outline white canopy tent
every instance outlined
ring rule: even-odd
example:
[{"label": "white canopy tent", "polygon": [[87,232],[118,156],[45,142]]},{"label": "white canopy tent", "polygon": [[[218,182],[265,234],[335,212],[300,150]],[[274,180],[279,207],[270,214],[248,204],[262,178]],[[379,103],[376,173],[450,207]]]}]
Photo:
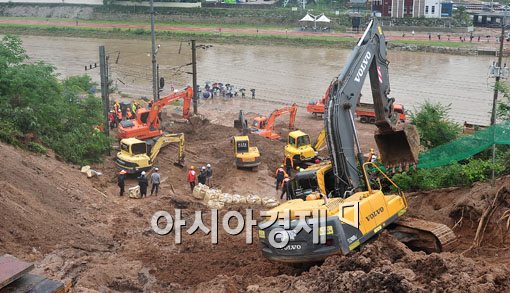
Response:
[{"label": "white canopy tent", "polygon": [[300,21],[301,22],[315,22],[315,17],[314,17],[307,13]]},{"label": "white canopy tent", "polygon": [[319,22],[330,23],[331,21],[330,19],[323,14],[322,14],[314,21]]}]

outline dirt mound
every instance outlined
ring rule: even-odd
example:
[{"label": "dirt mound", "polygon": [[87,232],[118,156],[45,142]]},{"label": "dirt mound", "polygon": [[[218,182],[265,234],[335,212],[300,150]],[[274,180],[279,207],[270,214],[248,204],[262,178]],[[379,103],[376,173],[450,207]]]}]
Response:
[{"label": "dirt mound", "polygon": [[429,255],[414,252],[388,234],[383,233],[378,239],[362,247],[360,251],[347,257],[337,256],[328,258],[322,266],[314,268],[292,281],[292,289],[303,291],[325,292],[340,291],[382,291],[405,292],[458,291],[483,292],[491,291],[495,292],[504,290],[510,286],[510,278],[506,269],[489,267],[476,263],[471,259],[451,254],[433,254]]},{"label": "dirt mound", "polygon": [[36,156],[0,143],[0,152],[2,156],[0,163],[0,224],[0,252],[5,251],[17,252],[22,251],[36,256],[47,252],[65,242],[72,246],[102,245],[108,241],[108,235],[101,235],[92,237],[94,232],[86,227],[104,212],[106,208],[105,199],[101,193],[94,189],[92,184],[86,181],[79,171],[46,156]]}]

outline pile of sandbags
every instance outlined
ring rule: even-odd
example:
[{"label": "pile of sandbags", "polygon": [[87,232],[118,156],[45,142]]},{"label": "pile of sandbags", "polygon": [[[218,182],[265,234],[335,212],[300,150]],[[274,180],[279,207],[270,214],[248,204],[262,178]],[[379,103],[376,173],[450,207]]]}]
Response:
[{"label": "pile of sandbags", "polygon": [[264,205],[262,206],[270,208],[276,207],[280,203],[276,199],[268,197],[261,198],[260,196],[251,194],[246,196],[244,196],[237,194],[224,193],[220,190],[211,188],[205,185],[199,184],[193,189],[193,195],[195,198],[203,200],[207,205],[210,209],[223,209],[226,205],[237,204]]}]

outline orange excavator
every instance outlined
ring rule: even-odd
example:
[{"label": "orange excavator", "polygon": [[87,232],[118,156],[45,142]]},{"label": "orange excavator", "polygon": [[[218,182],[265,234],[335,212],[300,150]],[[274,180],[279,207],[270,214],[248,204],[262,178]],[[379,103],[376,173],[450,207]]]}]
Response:
[{"label": "orange excavator", "polygon": [[128,138],[147,139],[163,135],[163,131],[161,129],[161,123],[159,115],[163,107],[179,99],[183,99],[183,118],[188,119],[190,115],[190,107],[193,95],[193,89],[189,86],[183,90],[172,93],[154,102],[150,109],[144,108],[138,109],[136,113],[136,119],[121,121],[118,130],[118,138],[121,139]]},{"label": "orange excavator", "polygon": [[289,121],[289,129],[294,129],[294,125],[298,107],[295,103],[289,107],[289,106],[278,109],[272,112],[269,118],[263,116],[255,117],[252,125],[253,127],[251,130],[252,132],[264,137],[268,138],[272,140],[276,140],[280,139],[280,135],[274,132],[274,125],[277,118],[282,115],[289,113],[290,116]]},{"label": "orange excavator", "polygon": [[307,108],[306,106],[307,112],[311,113],[315,117],[318,115],[323,115],[325,111],[325,104],[327,103],[333,83],[328,87],[328,88],[325,93],[321,100],[311,100],[307,106]]}]

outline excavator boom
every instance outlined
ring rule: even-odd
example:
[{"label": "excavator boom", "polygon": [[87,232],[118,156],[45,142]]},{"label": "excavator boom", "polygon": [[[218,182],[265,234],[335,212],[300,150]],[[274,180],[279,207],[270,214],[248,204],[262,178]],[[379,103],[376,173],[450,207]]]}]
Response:
[{"label": "excavator boom", "polygon": [[193,94],[193,89],[189,86],[183,90],[171,93],[157,101],[155,101],[150,109],[141,108],[137,110],[136,120],[129,120],[121,121],[118,130],[118,137],[121,139],[134,137],[140,139],[146,139],[156,137],[163,135],[163,131],[161,129],[161,123],[159,115],[163,107],[177,100],[182,99],[184,100],[183,107],[183,118],[188,119],[190,115],[190,106]]},{"label": "excavator boom", "polygon": [[264,127],[261,129],[256,130],[256,133],[264,137],[276,140],[280,138],[280,135],[274,132],[274,128],[276,119],[281,116],[288,113],[289,115],[289,129],[294,129],[294,126],[298,107],[296,103],[291,106],[285,107],[273,111],[267,120]]},{"label": "excavator boom", "polygon": [[150,157],[150,161],[153,162],[156,158],[160,152],[161,148],[171,143],[178,143],[178,160],[175,164],[176,166],[183,167],[185,154],[184,153],[185,141],[183,133],[178,133],[174,134],[166,134],[162,136],[158,139],[154,145],[151,150]]}]

